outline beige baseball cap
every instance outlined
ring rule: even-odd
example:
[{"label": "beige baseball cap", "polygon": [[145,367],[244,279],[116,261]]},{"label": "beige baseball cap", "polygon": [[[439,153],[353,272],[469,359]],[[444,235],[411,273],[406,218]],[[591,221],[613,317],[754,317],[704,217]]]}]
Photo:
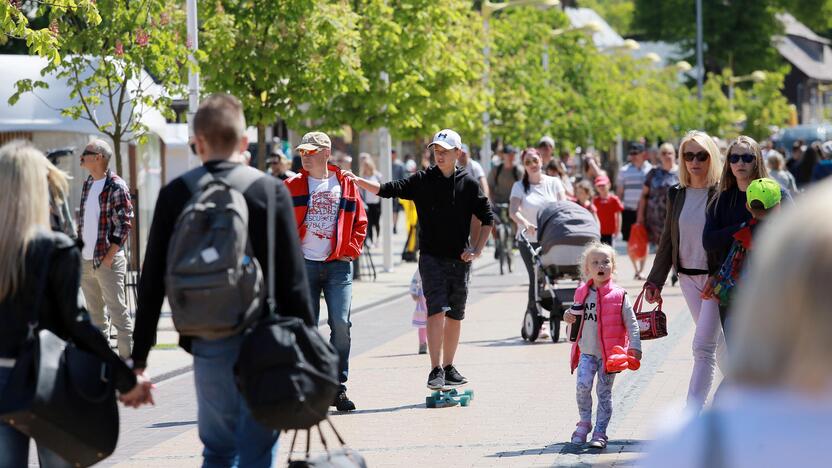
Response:
[{"label": "beige baseball cap", "polygon": [[331,149],[331,142],[329,137],[324,132],[309,132],[304,135],[300,143],[296,148],[298,150],[304,150],[309,151],[319,149]]}]

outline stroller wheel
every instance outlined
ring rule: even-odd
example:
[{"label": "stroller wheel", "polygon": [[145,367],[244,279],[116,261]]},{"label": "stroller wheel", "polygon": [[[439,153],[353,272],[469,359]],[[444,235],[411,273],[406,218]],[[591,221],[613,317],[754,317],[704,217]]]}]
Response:
[{"label": "stroller wheel", "polygon": [[533,343],[539,336],[543,320],[535,311],[527,310],[524,316],[523,326],[521,330],[521,336],[526,340]]},{"label": "stroller wheel", "polygon": [[558,343],[560,338],[561,321],[553,314],[549,321],[550,330],[550,334],[551,338],[554,343]]}]

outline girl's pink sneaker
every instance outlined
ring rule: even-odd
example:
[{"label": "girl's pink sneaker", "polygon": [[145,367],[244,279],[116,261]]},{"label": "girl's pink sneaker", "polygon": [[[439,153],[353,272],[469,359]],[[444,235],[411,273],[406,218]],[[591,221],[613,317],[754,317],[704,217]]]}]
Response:
[{"label": "girl's pink sneaker", "polygon": [[576,428],[571,437],[571,444],[582,444],[586,443],[587,437],[592,428],[591,423],[582,421],[576,424]]}]

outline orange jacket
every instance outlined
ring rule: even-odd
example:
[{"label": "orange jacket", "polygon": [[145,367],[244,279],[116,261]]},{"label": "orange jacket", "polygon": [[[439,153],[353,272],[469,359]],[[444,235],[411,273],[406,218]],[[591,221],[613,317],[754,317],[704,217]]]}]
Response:
[{"label": "orange jacket", "polygon": [[[357,184],[353,181],[345,178],[339,168],[333,165],[328,165],[328,170],[335,174],[340,184],[342,192],[337,215],[336,232],[332,242],[332,251],[330,255],[325,261],[329,262],[344,257],[356,258],[360,255],[366,234],[368,224],[365,209],[361,200]],[[303,240],[306,233],[305,221],[309,200],[308,171],[302,169],[300,173],[286,180],[285,184],[289,190],[293,200],[294,212],[300,239]]]}]

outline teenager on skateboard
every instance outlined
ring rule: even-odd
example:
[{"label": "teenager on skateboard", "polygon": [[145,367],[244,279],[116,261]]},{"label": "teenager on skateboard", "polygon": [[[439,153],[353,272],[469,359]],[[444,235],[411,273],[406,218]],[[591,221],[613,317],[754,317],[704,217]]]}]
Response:
[{"label": "teenager on skateboard", "polygon": [[400,198],[415,201],[420,227],[419,238],[421,253],[419,264],[428,310],[427,332],[431,367],[427,385],[431,390],[466,384],[468,380],[460,374],[453,364],[460,336],[461,326],[465,313],[471,262],[481,254],[491,229],[483,229],[477,239],[473,239],[473,247],[468,243],[472,214],[487,226],[493,225],[491,208],[477,181],[463,168],[455,167],[462,144],[460,136],[453,130],[445,129],[436,134],[428,148],[433,149],[436,165],[413,174],[410,178],[381,184],[345,172],[346,177],[354,178],[360,187],[384,198]]}]

